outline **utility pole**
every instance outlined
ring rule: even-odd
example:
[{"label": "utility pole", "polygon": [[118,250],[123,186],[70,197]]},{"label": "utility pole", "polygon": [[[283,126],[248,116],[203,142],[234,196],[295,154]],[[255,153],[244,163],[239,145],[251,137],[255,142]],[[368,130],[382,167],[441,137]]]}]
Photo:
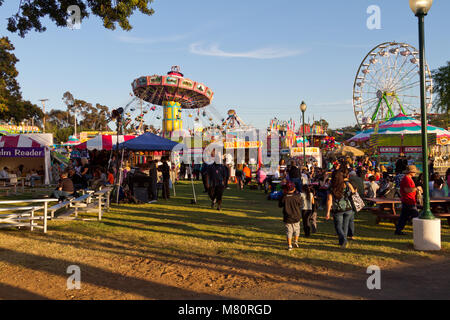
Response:
[{"label": "utility pole", "polygon": [[40,99],[39,102],[40,100],[43,106],[43,115],[44,113],[43,120],[43,133],[45,133],[46,118],[45,109],[45,102],[49,100],[50,99]]}]

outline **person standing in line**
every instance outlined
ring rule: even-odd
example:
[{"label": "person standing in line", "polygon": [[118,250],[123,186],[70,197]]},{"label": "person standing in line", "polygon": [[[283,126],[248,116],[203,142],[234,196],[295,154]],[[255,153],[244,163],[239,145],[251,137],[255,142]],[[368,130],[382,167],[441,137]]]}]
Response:
[{"label": "person standing in line", "polygon": [[314,215],[313,210],[315,203],[314,195],[312,186],[308,185],[303,186],[303,190],[300,194],[302,198],[303,205],[302,210],[302,216],[303,226],[305,237],[310,237],[311,231],[314,233],[316,231],[317,227]]},{"label": "person standing in line", "polygon": [[207,176],[208,168],[208,164],[205,162],[203,162],[201,169],[202,182],[203,182],[204,189],[204,193],[207,193],[209,188],[208,183],[208,174]]},{"label": "person standing in line", "polygon": [[297,166],[294,160],[292,160],[288,172],[289,180],[294,183],[296,188],[297,192],[302,192],[302,181],[300,169]]},{"label": "person standing in line", "polygon": [[247,164],[244,164],[243,172],[244,176],[244,185],[249,185],[252,179],[252,174],[251,170],[248,166]]},{"label": "person standing in line", "polygon": [[167,160],[165,157],[162,162],[162,164],[158,169],[162,174],[163,181],[162,196],[165,200],[169,199],[170,197],[170,190],[169,186],[170,176],[170,168],[167,162]]},{"label": "person standing in line", "polygon": [[149,170],[150,184],[149,188],[150,198],[150,202],[154,203],[155,202],[156,202],[158,197],[157,180],[158,173],[156,161],[155,160],[151,160],[149,164]]},{"label": "person standing in line", "polygon": [[237,164],[236,168],[236,172],[237,184],[238,189],[242,190],[243,188],[243,174],[244,176],[243,169],[243,164]]},{"label": "person standing in line", "polygon": [[[294,245],[297,249],[299,246],[298,241],[300,234],[300,230],[301,210],[304,205],[302,198],[296,191],[295,184],[289,181],[284,187],[283,191],[284,195],[279,199],[279,207],[283,209],[283,221],[285,225],[288,247],[288,251],[292,250]],[[294,243],[291,242],[294,240]]]},{"label": "person standing in line", "polygon": [[217,210],[221,211],[222,202],[222,198],[225,187],[225,180],[229,177],[225,166],[219,163],[214,162],[213,164],[209,165],[207,173],[208,177],[209,184],[209,188],[208,192],[211,200],[211,208],[214,208],[214,206],[217,202]]},{"label": "person standing in line", "polygon": [[417,191],[422,189],[420,187],[416,187],[413,178],[418,172],[416,166],[410,164],[407,168],[404,176],[400,184],[400,192],[402,207],[401,213],[398,222],[396,226],[395,235],[406,235],[402,230],[403,230],[408,220],[419,216],[416,203],[416,195]]},{"label": "person standing in line", "polygon": [[330,219],[330,211],[333,215],[334,223],[339,240],[339,244],[342,248],[346,248],[348,243],[347,238],[349,231],[349,226],[352,215],[354,215],[350,200],[350,194],[356,192],[356,191],[350,183],[345,183],[345,179],[348,175],[348,170],[344,167],[343,167],[333,175],[331,183],[331,189],[327,201],[326,221]]},{"label": "person standing in line", "polygon": [[280,176],[280,178],[285,178],[286,176],[287,165],[285,164],[285,160],[283,159],[281,159],[279,163],[278,169]]}]

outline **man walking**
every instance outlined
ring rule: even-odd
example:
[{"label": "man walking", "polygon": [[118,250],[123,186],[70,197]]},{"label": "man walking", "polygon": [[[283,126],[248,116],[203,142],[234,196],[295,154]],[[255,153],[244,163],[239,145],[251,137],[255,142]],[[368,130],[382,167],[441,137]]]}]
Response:
[{"label": "man walking", "polygon": [[418,217],[419,213],[417,209],[416,202],[416,196],[417,190],[421,191],[421,187],[416,187],[414,182],[412,178],[413,178],[418,171],[415,165],[409,165],[405,171],[405,175],[401,181],[400,186],[400,191],[402,207],[401,213],[396,227],[395,235],[405,235],[402,230],[403,230],[408,220],[412,218]]},{"label": "man walking", "polygon": [[170,176],[170,168],[167,162],[167,159],[165,158],[164,157],[162,165],[159,168],[158,166],[158,170],[162,172],[163,183],[162,196],[165,200],[169,199],[170,197],[170,190],[169,186]]},{"label": "man walking", "polygon": [[214,208],[214,206],[217,202],[217,210],[221,211],[222,197],[225,186],[225,182],[228,177],[228,173],[226,168],[223,164],[218,164],[215,162],[209,166],[207,171],[208,181],[209,182],[208,187],[209,187],[208,192],[211,199],[211,208]]},{"label": "man walking", "polygon": [[158,197],[157,180],[157,165],[155,160],[151,160],[149,164],[149,168],[150,184],[149,190],[150,202],[152,203],[156,202]]}]

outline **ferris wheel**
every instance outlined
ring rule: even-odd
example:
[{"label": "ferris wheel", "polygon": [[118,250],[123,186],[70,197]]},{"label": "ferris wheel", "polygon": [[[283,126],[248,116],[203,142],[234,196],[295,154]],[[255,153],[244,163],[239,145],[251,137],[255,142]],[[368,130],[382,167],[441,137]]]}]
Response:
[{"label": "ferris wheel", "polygon": [[[353,104],[355,116],[359,126],[364,127],[370,127],[377,123],[386,121],[400,113],[407,115],[414,115],[420,113],[420,87],[419,54],[418,50],[409,44],[393,42],[387,42],[377,46],[368,53],[359,67],[354,83],[353,90]],[[425,73],[426,107],[429,112],[432,106],[432,93],[433,87],[431,73],[427,64],[425,64]]]}]

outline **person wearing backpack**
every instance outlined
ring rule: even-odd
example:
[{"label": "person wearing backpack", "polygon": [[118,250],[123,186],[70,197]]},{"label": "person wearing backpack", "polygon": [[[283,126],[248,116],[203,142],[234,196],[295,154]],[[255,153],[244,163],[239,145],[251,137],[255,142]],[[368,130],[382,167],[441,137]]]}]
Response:
[{"label": "person wearing backpack", "polygon": [[357,192],[350,183],[346,183],[345,179],[348,175],[348,170],[344,167],[335,173],[332,178],[330,192],[327,201],[326,221],[330,219],[330,213],[332,213],[335,227],[339,240],[339,244],[342,248],[346,248],[348,241],[347,236],[349,232],[349,226],[351,221],[354,217],[354,212],[350,200],[351,194]]}]

